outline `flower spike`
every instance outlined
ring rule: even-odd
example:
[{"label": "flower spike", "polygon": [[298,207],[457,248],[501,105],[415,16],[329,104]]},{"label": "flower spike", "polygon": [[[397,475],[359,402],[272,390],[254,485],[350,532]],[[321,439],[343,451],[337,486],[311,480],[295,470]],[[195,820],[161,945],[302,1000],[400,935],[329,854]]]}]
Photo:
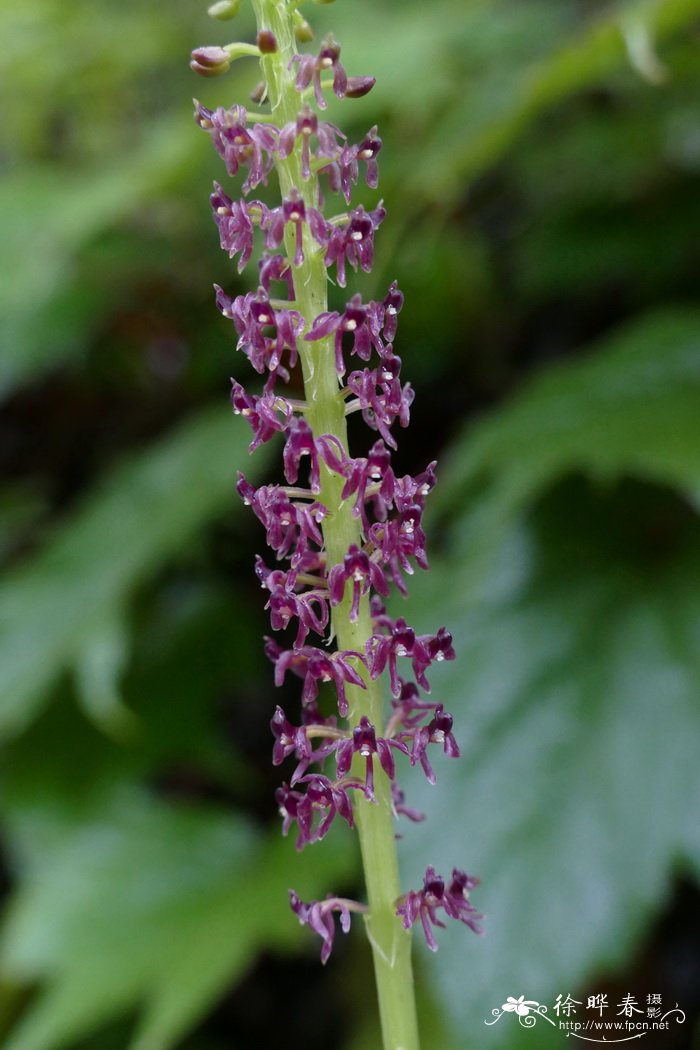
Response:
[{"label": "flower spike", "polygon": [[[326,963],[334,943],[337,915],[347,933],[352,912],[366,915],[382,995],[389,988],[402,1009],[383,1009],[385,1047],[418,1047],[410,968],[410,939],[403,933],[419,921],[430,949],[436,950],[435,928],[451,917],[478,932],[480,917],[468,898],[477,881],[456,868],[449,883],[427,867],[422,889],[400,894],[392,818],[423,819],[406,801],[399,781],[406,766],[420,766],[433,784],[432,754],[439,748],[450,759],[460,756],[451,716],[440,703],[426,698],[435,665],[455,658],[451,633],[442,625],[435,633],[418,634],[408,621],[384,608],[393,586],[404,597],[416,568],[428,569],[423,514],[436,479],[434,462],[415,476],[397,474],[392,461],[401,430],[409,425],[415,391],[405,380],[397,337],[403,294],[394,280],[380,299],[368,301],[357,291],[329,308],[328,285],[348,286],[348,270],[367,274],[373,267],[376,238],[387,214],[381,199],[364,204],[354,200],[358,183],[377,191],[383,143],[376,125],[354,142],[325,117],[329,90],[339,99],[361,99],[374,87],[374,77],[347,75],[337,41],[329,34],[312,52],[297,51],[314,33],[295,2],[252,0],[257,22],[256,43],[197,48],[192,55],[193,69],[206,77],[220,74],[239,56],[255,56],[263,79],[252,92],[258,114],[239,104],[209,108],[195,101],[194,117],[240,190],[215,182],[210,203],[221,247],[240,274],[255,257],[259,271],[253,288],[231,292],[215,284],[216,303],[235,347],[249,360],[255,384],[248,389],[237,375],[231,382],[231,405],[251,429],[250,451],[277,440],[281,449],[281,470],[275,480],[256,487],[240,472],[236,489],[261,523],[272,556],[256,557],[255,568],[273,633],[264,643],[277,687],[297,685],[297,715],[277,704],[270,719],[273,766],[290,768],[275,794],[284,836],[294,831],[298,851],[324,840],[338,822],[358,831],[374,860],[365,870],[369,906],[337,896],[306,902],[290,890],[290,905],[299,920],[321,938],[321,962]],[[351,452],[347,418],[354,414],[366,424],[366,439]],[[235,15],[240,0],[222,0],[210,10],[219,18]],[[385,720],[380,679],[387,677],[393,703]]]}]

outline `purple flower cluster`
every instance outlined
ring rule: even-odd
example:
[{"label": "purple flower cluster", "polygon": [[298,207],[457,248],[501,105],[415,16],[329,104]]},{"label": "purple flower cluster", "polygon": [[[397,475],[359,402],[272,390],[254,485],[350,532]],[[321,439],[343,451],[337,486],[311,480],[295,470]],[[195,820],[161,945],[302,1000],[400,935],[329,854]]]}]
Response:
[{"label": "purple flower cluster", "polygon": [[[325,109],[324,88],[328,82],[338,97],[358,97],[372,88],[373,78],[349,78],[341,64],[339,46],[328,37],[317,55],[294,55],[289,69],[301,98],[296,119],[279,128],[251,117],[242,106],[210,110],[196,102],[195,121],[209,134],[231,177],[243,171],[242,200],[233,200],[217,182],[210,200],[222,247],[242,271],[253,255],[256,236],[261,242],[258,290],[232,297],[216,286],[216,304],[235,329],[237,346],[264,381],[260,394],[249,393],[232,379],[232,410],[246,419],[252,431],[250,451],[281,434],[284,483],[253,487],[241,473],[237,490],[261,522],[278,563],[270,568],[260,556],[255,565],[274,632],[295,631],[286,649],[270,637],[265,645],[279,686],[290,673],[301,680],[301,717],[295,725],[278,705],[271,722],[275,766],[293,758],[296,767],[275,794],[286,835],[294,826],[298,850],[325,837],[337,817],[353,827],[353,802],[361,797],[374,804],[376,777],[386,777],[391,784],[394,813],[418,821],[422,816],[407,806],[396,780],[397,757],[421,767],[430,783],[436,780],[427,752],[439,748],[449,757],[460,756],[450,716],[440,703],[422,697],[432,690],[426,673],[434,663],[455,658],[451,635],[443,626],[434,634],[419,635],[403,618],[392,619],[383,604],[392,584],[405,596],[407,576],[428,565],[422,521],[426,498],[436,482],[434,462],[416,477],[395,475],[390,453],[397,448],[393,427],[407,427],[414,395],[410,384],[401,382],[401,359],[392,349],[404,297],[394,281],[382,299],[365,303],[357,293],[340,309],[304,317],[295,299],[295,282],[310,253],[321,259],[341,289],[347,285],[347,267],[368,272],[373,264],[375,234],[386,214],[380,202],[374,210],[349,205],[363,166],[366,185],[376,188],[381,141],[374,126],[359,144],[351,145],[337,127],[321,119],[304,99],[312,93],[319,109]],[[300,357],[324,339],[347,415],[357,412],[378,436],[364,456],[351,456],[337,434],[314,432],[308,418],[309,406],[284,394]],[[448,890],[429,868],[425,888],[402,897],[397,913],[409,927],[420,918],[430,947],[437,908],[475,928],[465,892],[476,882],[456,871]],[[330,562],[324,532],[333,516],[322,500],[325,478],[332,478],[356,523],[356,538],[339,562]],[[299,919],[322,937],[324,963],[333,945],[333,912],[339,910],[344,931],[351,912],[365,907],[336,898],[305,904],[292,892],[292,906]],[[338,724],[351,715],[351,690],[363,690],[386,671],[392,688],[392,714],[384,732],[358,711],[355,725]],[[295,152],[298,156],[302,182],[275,207],[246,197]],[[366,612],[373,629],[358,650],[333,648],[333,610],[354,624]],[[349,210],[327,219],[317,177],[321,174],[329,191],[341,195]],[[335,692],[335,713],[325,718],[319,705],[322,685]]]},{"label": "purple flower cluster", "polygon": [[432,867],[428,867],[425,874],[423,888],[418,891],[411,891],[403,896],[396,911],[402,917],[405,928],[409,929],[420,918],[428,947],[433,951],[437,951],[437,946],[431,926],[444,928],[445,924],[437,917],[437,912],[440,908],[447,916],[462,922],[476,933],[483,932],[477,920],[484,918],[476,910],[469,900],[469,891],[479,884],[479,880],[457,869],[453,869],[451,882],[446,886],[444,879],[437,874]]},{"label": "purple flower cluster", "polygon": [[321,961],[325,964],[329,957],[332,949],[335,931],[333,916],[334,911],[340,914],[341,929],[345,933],[349,932],[351,911],[363,913],[367,911],[366,906],[361,905],[354,901],[330,896],[323,901],[316,901],[306,904],[300,900],[294,891],[290,889],[290,904],[293,911],[298,917],[301,924],[308,926],[321,937],[323,942],[321,954]]}]

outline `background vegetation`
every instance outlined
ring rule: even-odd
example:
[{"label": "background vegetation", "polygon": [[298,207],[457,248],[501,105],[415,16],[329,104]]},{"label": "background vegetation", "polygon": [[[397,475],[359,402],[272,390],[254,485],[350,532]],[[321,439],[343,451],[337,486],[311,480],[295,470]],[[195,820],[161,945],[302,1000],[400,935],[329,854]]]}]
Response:
[{"label": "background vegetation", "polygon": [[[552,1003],[556,995],[659,993],[688,1012],[687,1024],[646,1047],[690,1048],[700,999],[700,766],[698,762],[700,658],[700,247],[700,0],[341,0],[308,11],[320,34],[332,24],[351,72],[377,74],[375,92],[330,114],[352,132],[381,124],[382,191],[389,208],[374,276],[358,285],[368,297],[397,275],[407,297],[397,348],[418,391],[412,428],[401,441],[400,468],[415,471],[436,455],[442,466],[431,519],[433,573],[415,581],[411,614],[424,629],[450,624],[461,658],[436,676],[435,691],[456,717],[465,760],[439,763],[436,790],[412,778],[408,797],[431,816],[401,839],[405,884],[419,884],[425,865],[462,865],[483,878],[476,900],[488,917],[486,937],[445,930],[437,958],[417,955],[427,1048],[548,1047],[549,1032],[525,1033],[510,1017],[488,1030],[482,1022],[510,994]],[[25,0],[0,7],[4,93],[0,193],[1,486],[0,549],[7,565],[0,607],[1,822],[5,898],[0,939],[0,1025],[6,1050],[217,1050],[266,1046],[371,1050],[377,1043],[366,947],[353,933],[325,971],[286,905],[289,884],[308,897],[358,886],[354,845],[341,835],[300,855],[278,835],[268,722],[276,696],[260,649],[265,617],[251,567],[264,538],[232,491],[237,468],[261,478],[273,467],[263,451],[246,464],[247,436],[228,410],[228,376],[245,374],[229,328],[213,308],[212,281],[244,288],[219,249],[206,198],[220,164],[189,116],[192,93],[210,105],[245,99],[255,74],[245,65],[223,80],[199,82],[186,66],[191,47],[251,36],[251,20],[212,24],[202,4]]]}]

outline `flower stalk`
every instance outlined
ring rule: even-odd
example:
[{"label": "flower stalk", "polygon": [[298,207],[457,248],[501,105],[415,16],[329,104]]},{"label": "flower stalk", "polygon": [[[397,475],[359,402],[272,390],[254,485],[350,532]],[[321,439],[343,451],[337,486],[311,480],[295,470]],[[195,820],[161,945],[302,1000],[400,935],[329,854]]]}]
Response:
[{"label": "flower stalk", "polygon": [[[385,1050],[418,1050],[419,1042],[412,971],[410,934],[405,931],[396,912],[396,901],[401,892],[396,851],[390,781],[380,773],[374,784],[374,804],[360,795],[355,805],[355,819],[359,835],[368,904],[365,921],[373,956],[382,1031]],[[344,399],[340,393],[331,336],[327,336],[300,348],[308,421],[314,433],[334,435],[345,455],[349,457]],[[300,101],[289,68],[295,51],[293,23],[286,4],[277,0],[252,0],[258,26],[269,28],[277,40],[277,51],[260,59],[273,121],[282,127],[296,121]],[[322,465],[319,500],[329,510],[323,529],[328,564],[341,563],[349,547],[363,543],[358,520],[352,513],[352,504],[342,499],[343,478]],[[297,309],[308,322],[328,310],[328,278],[322,252],[314,245],[308,228],[304,230],[304,261],[294,268],[293,232],[288,228],[286,235],[287,257],[292,261]],[[349,620],[351,597],[348,592],[331,613],[332,625],[339,649],[364,653],[373,632],[367,594],[362,598],[356,621]],[[299,156],[295,151],[286,158],[277,157],[275,163],[283,199],[300,187],[306,210],[316,207],[319,199],[318,175],[312,172],[307,179],[302,179]],[[381,736],[383,723],[383,701],[380,683],[368,681],[366,690],[348,685],[349,723],[354,726],[364,714]]]},{"label": "flower stalk", "polygon": [[[440,705],[419,696],[431,690],[424,673],[432,663],[454,658],[449,631],[419,637],[402,619],[390,619],[381,601],[392,583],[405,595],[405,576],[428,566],[421,520],[425,498],[435,482],[433,463],[418,477],[397,478],[391,467],[392,424],[407,425],[414,391],[399,382],[401,362],[392,349],[402,296],[394,283],[381,303],[365,303],[355,294],[341,312],[328,309],[329,267],[343,289],[348,268],[371,270],[374,234],[386,215],[381,203],[372,211],[348,206],[361,170],[369,187],[377,187],[377,156],[382,144],[374,127],[357,147],[322,117],[327,90],[342,98],[360,98],[373,87],[374,77],[347,77],[334,39],[325,38],[317,55],[296,53],[299,39],[309,41],[311,29],[292,0],[252,0],[258,29],[256,47],[198,48],[191,67],[206,77],[225,70],[218,57],[257,53],[263,79],[254,94],[257,105],[268,101],[270,114],[252,116],[239,106],[211,111],[196,103],[195,120],[208,131],[231,176],[245,167],[244,196],[276,172],[283,203],[274,209],[259,201],[234,200],[216,183],[212,205],[222,245],[241,271],[252,256],[255,236],[265,237],[258,292],[232,298],[217,287],[217,306],[236,326],[238,344],[259,374],[267,376],[261,395],[250,395],[233,380],[232,405],[254,430],[251,450],[280,432],[285,438],[283,461],[286,486],[271,485],[255,490],[241,474],[237,490],[265,526],[269,546],[290,569],[270,568],[258,557],[256,566],[275,632],[296,623],[297,633],[290,650],[266,641],[278,685],[290,672],[302,679],[302,725],[293,725],[279,706],[272,720],[274,764],[296,757],[296,770],[276,792],[285,834],[296,824],[298,849],[324,838],[337,816],[358,830],[368,904],[332,897],[306,904],[290,890],[294,914],[323,939],[322,962],[331,954],[337,912],[346,933],[352,912],[363,916],[373,955],[384,1050],[419,1050],[411,960],[411,926],[420,921],[431,949],[437,909],[479,931],[468,893],[477,881],[456,869],[449,887],[428,867],[423,890],[401,894],[394,827],[397,814],[417,820],[396,783],[396,759],[421,765],[432,783],[435,778],[425,750],[437,743],[450,758],[459,756],[450,717]],[[365,456],[351,456],[345,417],[356,410],[379,436]],[[318,704],[319,686],[327,681],[335,685],[338,715],[324,716]],[[303,378],[303,399],[280,395],[278,383],[289,383],[298,364]],[[327,190],[342,197],[348,209],[327,219],[323,212]],[[382,674],[388,668],[393,702],[389,724],[385,725]],[[347,373],[348,354],[366,363],[376,354],[380,364]],[[416,683],[400,676],[397,660],[409,659]],[[327,641],[324,649],[308,644],[314,633]],[[298,475],[308,467],[308,488]],[[287,299],[279,297],[279,284],[286,286]],[[326,775],[334,759],[336,776]]]}]

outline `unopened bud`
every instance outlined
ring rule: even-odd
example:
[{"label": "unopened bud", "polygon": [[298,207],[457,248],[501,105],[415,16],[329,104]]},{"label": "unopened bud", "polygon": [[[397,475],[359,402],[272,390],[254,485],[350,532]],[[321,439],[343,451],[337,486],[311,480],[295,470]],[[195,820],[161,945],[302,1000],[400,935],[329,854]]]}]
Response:
[{"label": "unopened bud", "polygon": [[219,0],[208,8],[208,12],[209,16],[215,19],[223,21],[233,19],[240,11],[242,0]]},{"label": "unopened bud", "polygon": [[225,73],[230,67],[230,57],[226,50],[217,46],[198,48],[192,51],[191,56],[190,68],[202,76],[212,77]]},{"label": "unopened bud", "polygon": [[348,78],[345,93],[345,98],[359,98],[368,94],[372,89],[376,82],[376,78],[369,76],[355,76]]},{"label": "unopened bud", "polygon": [[270,54],[274,53],[278,50],[276,37],[269,29],[261,29],[257,36],[257,45],[262,55],[263,54]]},{"label": "unopened bud", "polygon": [[297,42],[302,43],[308,42],[314,39],[314,33],[311,26],[298,9],[296,9],[293,14],[294,22],[294,33]]},{"label": "unopened bud", "polygon": [[250,94],[250,98],[254,103],[259,104],[263,103],[266,99],[267,95],[267,89],[264,81],[259,81]]}]

